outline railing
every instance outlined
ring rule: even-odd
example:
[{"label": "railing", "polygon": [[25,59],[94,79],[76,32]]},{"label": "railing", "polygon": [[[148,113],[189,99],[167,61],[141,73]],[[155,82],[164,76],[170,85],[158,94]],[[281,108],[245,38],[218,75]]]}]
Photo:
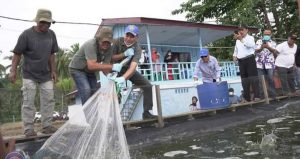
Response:
[{"label": "railing", "polygon": [[[160,63],[152,64],[152,68],[150,64],[143,64],[143,68],[142,69],[140,64],[138,70],[143,76],[153,82],[157,81],[174,80],[179,80],[192,79],[193,77],[193,73],[195,68],[196,62],[182,62],[178,63]],[[221,68],[221,77],[234,77],[238,75],[239,75],[239,67],[233,62],[219,62],[219,64]]]},{"label": "railing", "polygon": [[125,91],[121,91],[122,96],[123,94],[122,101],[124,100],[124,102],[122,102],[121,117],[123,121],[130,120],[136,107],[137,107],[139,101],[142,95],[142,91],[138,88],[139,89],[134,89],[130,88]]}]

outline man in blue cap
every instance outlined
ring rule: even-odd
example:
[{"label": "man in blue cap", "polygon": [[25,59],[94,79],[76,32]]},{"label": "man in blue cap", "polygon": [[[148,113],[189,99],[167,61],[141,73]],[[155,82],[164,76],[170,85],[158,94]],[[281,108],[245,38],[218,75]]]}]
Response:
[{"label": "man in blue cap", "polygon": [[124,54],[125,51],[129,51],[134,53],[134,54],[130,62],[129,62],[123,66],[118,76],[115,80],[118,84],[124,84],[125,80],[129,80],[135,85],[143,90],[143,102],[144,106],[143,119],[149,119],[154,118],[157,116],[151,114],[148,110],[152,110],[153,103],[152,98],[152,87],[151,83],[140,74],[136,69],[138,65],[139,60],[141,56],[141,49],[137,42],[139,33],[139,30],[137,26],[133,25],[128,25],[125,29],[125,33],[124,37],[121,37],[115,40],[115,42],[113,46],[113,53],[112,60],[115,62],[120,62],[127,57]]},{"label": "man in blue cap", "polygon": [[216,58],[210,55],[208,49],[204,49],[206,48],[202,49],[201,49],[199,53],[200,59],[196,62],[194,74],[194,81],[198,81],[198,76],[200,71],[201,72],[202,78],[203,83],[209,83],[218,82],[221,80],[220,77],[220,72],[221,68],[219,66],[218,62]]}]

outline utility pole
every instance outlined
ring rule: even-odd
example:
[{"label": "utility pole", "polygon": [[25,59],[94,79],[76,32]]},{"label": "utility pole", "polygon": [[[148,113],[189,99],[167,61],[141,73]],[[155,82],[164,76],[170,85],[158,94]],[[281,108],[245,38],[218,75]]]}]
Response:
[{"label": "utility pole", "polygon": [[300,0],[297,0],[298,4],[298,17],[300,21]]}]

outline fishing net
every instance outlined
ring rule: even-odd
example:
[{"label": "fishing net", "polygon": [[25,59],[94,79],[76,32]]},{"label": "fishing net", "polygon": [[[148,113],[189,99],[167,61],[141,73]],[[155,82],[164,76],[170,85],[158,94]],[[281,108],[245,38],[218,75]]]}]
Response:
[{"label": "fishing net", "polygon": [[35,155],[34,158],[61,159],[129,159],[130,157],[129,152],[120,114],[119,105],[114,82],[109,81],[107,85],[102,87],[82,106],[82,110],[78,109],[74,115],[70,117],[70,120],[63,125],[60,129],[49,138]]}]

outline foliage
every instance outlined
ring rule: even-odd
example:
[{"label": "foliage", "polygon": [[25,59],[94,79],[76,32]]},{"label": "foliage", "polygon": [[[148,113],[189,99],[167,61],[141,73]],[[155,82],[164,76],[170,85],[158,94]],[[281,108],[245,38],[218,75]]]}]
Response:
[{"label": "foliage", "polygon": [[[8,79],[8,74],[6,74],[7,70],[10,69],[10,65],[6,67],[0,65],[0,122],[11,122],[14,117],[17,120],[21,120],[21,111],[22,95],[21,91],[22,83],[21,72],[22,58],[18,67],[17,75],[17,79],[14,85]],[[68,66],[73,56],[79,49],[79,44],[77,43],[72,45],[70,50],[59,49],[58,53],[56,53],[56,66],[58,78],[59,79],[55,86],[55,110],[64,110],[65,102],[64,95],[72,91],[74,84],[72,80],[69,75]],[[40,103],[39,92],[37,91],[35,99],[35,105],[38,111],[40,109]],[[6,59],[12,60],[12,56],[7,56]]]},{"label": "foliage", "polygon": [[[180,9],[173,10],[172,14],[179,14],[186,13],[186,17],[188,21],[195,22],[202,22],[206,19],[215,19],[217,24],[228,25],[237,25],[244,24],[250,26],[256,27],[260,29],[268,28],[272,28],[275,38],[282,38],[286,39],[287,35],[291,33],[300,33],[300,26],[298,16],[298,9],[296,0],[242,0],[238,1],[234,0],[189,0],[181,4]],[[221,46],[232,46],[232,39],[227,39],[222,41],[224,42],[219,41],[213,44],[213,46],[219,46],[222,44]]]},{"label": "foliage", "polygon": [[70,78],[66,78],[59,80],[56,84],[57,89],[63,92],[68,93],[72,91],[74,84],[72,79]]},{"label": "foliage", "polygon": [[73,56],[79,49],[79,44],[77,43],[71,46],[71,50],[64,50],[60,48],[58,52],[56,54],[56,69],[59,78],[66,78],[70,77],[68,69],[68,66]]}]

